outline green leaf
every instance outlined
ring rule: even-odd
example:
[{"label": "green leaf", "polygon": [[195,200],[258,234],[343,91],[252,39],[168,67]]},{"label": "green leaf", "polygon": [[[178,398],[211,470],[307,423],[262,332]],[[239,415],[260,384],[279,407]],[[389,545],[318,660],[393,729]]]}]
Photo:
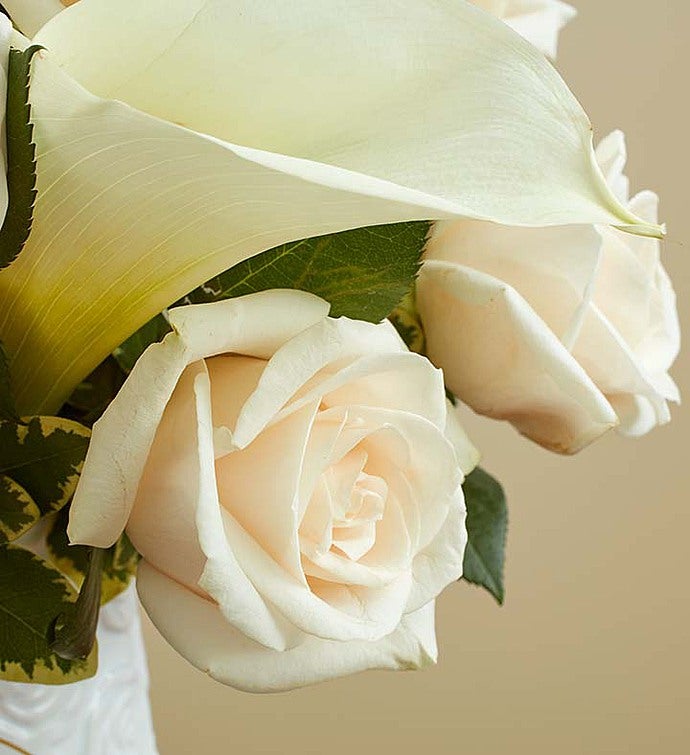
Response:
[{"label": "green leaf", "polygon": [[70,397],[60,414],[90,427],[98,420],[122,386],[126,377],[114,357],[109,357],[94,370],[77,388]]},{"label": "green leaf", "polygon": [[0,420],[8,420],[18,422],[19,420],[16,410],[11,385],[11,379],[8,360],[1,341],[0,343]]},{"label": "green leaf", "polygon": [[[343,316],[374,322],[384,320],[408,293],[415,279],[430,225],[425,221],[368,227],[284,244],[242,262],[188,294],[177,305],[209,303],[276,288],[302,290],[320,296],[331,304],[331,317]],[[113,355],[122,369],[128,374],[147,346],[161,340],[171,329],[165,317],[159,314],[115,350]]]},{"label": "green leaf", "polygon": [[467,581],[486,588],[501,605],[504,599],[504,585],[503,578],[507,524],[507,505],[502,487],[493,477],[478,467],[467,477],[463,486],[467,509],[467,518],[466,523],[469,539],[465,553],[463,578]]},{"label": "green leaf", "polygon": [[74,661],[61,658],[49,649],[54,619],[71,606],[77,597],[76,592],[63,575],[39,557],[24,549],[14,546],[0,547],[0,680],[53,684],[64,684],[91,677],[96,673],[98,651],[94,648],[87,659]]},{"label": "green leaf", "polygon": [[184,303],[201,303],[221,300],[274,288],[300,289],[317,295],[331,303],[331,315],[378,322],[387,317],[409,291],[418,271],[420,259],[429,229],[428,222],[411,222],[363,228],[285,244],[244,261],[194,291],[184,299]]},{"label": "green leaf", "polygon": [[36,504],[42,516],[59,510],[72,498],[89,444],[90,433],[88,429],[71,420],[55,417],[32,417],[25,426],[5,421],[0,421],[0,475],[5,476],[21,487]]},{"label": "green leaf", "polygon": [[36,198],[36,172],[35,145],[33,141],[33,126],[31,122],[31,108],[29,102],[29,91],[31,60],[41,46],[32,46],[23,52],[12,48],[9,53],[6,120],[7,152],[7,180],[9,196],[9,204],[0,233],[0,269],[8,266],[19,255],[30,235],[33,219],[33,211]]},{"label": "green leaf", "polygon": [[89,561],[85,578],[80,590],[76,603],[65,608],[64,612],[55,619],[53,639],[49,648],[64,660],[85,660],[91,654],[96,642],[96,633],[101,602],[101,572],[105,551],[98,548],[89,548]]},{"label": "green leaf", "polygon": [[138,359],[150,345],[161,340],[168,333],[172,331],[167,319],[160,313],[137,331],[113,352],[113,356],[122,370],[127,374],[131,372]]},{"label": "green leaf", "polygon": [[[84,581],[89,563],[89,547],[79,545],[70,545],[66,530],[69,514],[67,506],[58,515],[47,538],[47,546],[51,561],[79,588]],[[128,537],[124,532],[115,545],[104,551],[102,566],[101,604],[107,603],[126,589],[136,572],[136,568],[140,557]]]},{"label": "green leaf", "polygon": [[40,510],[29,494],[22,487],[9,477],[0,474],[0,546],[17,539],[37,523],[41,516]]}]

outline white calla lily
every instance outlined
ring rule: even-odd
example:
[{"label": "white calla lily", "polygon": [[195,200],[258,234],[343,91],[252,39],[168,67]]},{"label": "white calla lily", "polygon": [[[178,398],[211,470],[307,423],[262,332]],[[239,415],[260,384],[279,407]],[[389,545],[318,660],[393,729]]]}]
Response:
[{"label": "white calla lily", "polygon": [[376,0],[236,0],[83,0],[55,16],[34,38],[48,50],[35,59],[31,95],[38,153],[38,196],[33,233],[20,259],[0,275],[0,335],[10,355],[21,411],[54,411],[83,377],[146,320],[197,285],[243,259],[286,241],[363,226],[409,220],[468,217],[526,226],[583,223],[611,224],[644,235],[661,235],[660,227],[637,218],[610,191],[593,156],[590,121],[544,56],[504,25],[464,0],[397,0],[393,8]]}]

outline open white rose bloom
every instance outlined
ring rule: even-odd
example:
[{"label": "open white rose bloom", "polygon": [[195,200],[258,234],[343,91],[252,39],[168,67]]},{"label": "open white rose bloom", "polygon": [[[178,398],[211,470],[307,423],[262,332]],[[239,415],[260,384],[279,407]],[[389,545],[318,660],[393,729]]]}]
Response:
[{"label": "open white rose bloom", "polygon": [[[660,260],[659,241],[639,238],[606,227],[579,226],[525,229],[471,221],[437,223],[427,248],[426,259],[417,287],[417,301],[425,328],[429,358],[444,369],[447,385],[463,401],[481,413],[510,421],[524,434],[550,449],[573,454],[614,426],[625,435],[641,435],[671,419],[667,401],[679,401],[679,392],[668,372],[680,349],[680,332],[673,289]],[[623,172],[627,158],[622,132],[615,132],[600,143],[596,154],[612,190],[635,212],[656,223],[658,197],[647,190],[630,199],[628,181]]]},{"label": "open white rose bloom", "polygon": [[449,427],[442,376],[425,358],[409,353],[391,325],[327,318],[329,304],[303,292],[273,291],[213,304],[172,310],[174,333],[144,353],[124,387],[94,429],[93,441],[72,508],[69,535],[73,541],[108,547],[125,528],[143,558],[138,574],[139,597],[162,634],[188,659],[220,681],[251,691],[281,690],[367,668],[414,668],[435,661],[434,599],[447,584],[461,577],[466,539],[461,474],[474,468],[476,453],[459,429]]},{"label": "open white rose bloom", "polygon": [[659,235],[660,228],[634,215],[609,189],[594,158],[590,123],[577,101],[540,53],[499,21],[464,0],[398,0],[394,11],[374,0],[302,0],[290,4],[271,0],[82,0],[54,16],[33,38],[46,48],[33,63],[31,99],[38,159],[38,196],[31,239],[18,261],[0,275],[0,334],[11,359],[19,408],[24,412],[55,411],[84,376],[142,323],[197,285],[244,258],[287,241],[355,227],[406,220],[472,217],[519,225],[599,223],[628,227],[635,233]]}]

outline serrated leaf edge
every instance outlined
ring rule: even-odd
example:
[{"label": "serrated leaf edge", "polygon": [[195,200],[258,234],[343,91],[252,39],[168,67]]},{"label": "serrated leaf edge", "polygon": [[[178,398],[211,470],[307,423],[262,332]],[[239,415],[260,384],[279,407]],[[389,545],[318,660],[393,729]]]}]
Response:
[{"label": "serrated leaf edge", "polygon": [[[34,141],[34,126],[32,122],[32,108],[29,98],[31,71],[31,63],[35,54],[44,48],[39,45],[33,45],[22,51],[12,47],[9,52],[8,75],[8,90],[6,108],[7,180],[9,194],[7,210],[0,231],[0,251],[6,240],[6,235],[15,220],[15,213],[20,213],[24,209],[28,209],[25,230],[21,231],[17,249],[5,251],[0,261],[0,271],[12,264],[23,250],[31,233],[33,225],[33,217],[37,194],[37,174],[36,145]],[[16,192],[12,190],[12,177],[16,170],[25,175],[28,167],[24,164],[15,165],[15,150],[12,146],[16,135],[24,141],[24,134],[14,135],[12,121],[7,116],[15,107],[14,96],[21,97],[21,101],[18,105],[24,109],[26,118],[24,126],[28,135],[28,150],[30,154],[31,167],[30,172],[31,178],[28,196],[28,208],[22,207],[17,208],[17,199]],[[12,65],[18,58],[26,68],[24,86],[17,93],[10,88]],[[24,198],[20,198],[20,205],[25,205]]]}]

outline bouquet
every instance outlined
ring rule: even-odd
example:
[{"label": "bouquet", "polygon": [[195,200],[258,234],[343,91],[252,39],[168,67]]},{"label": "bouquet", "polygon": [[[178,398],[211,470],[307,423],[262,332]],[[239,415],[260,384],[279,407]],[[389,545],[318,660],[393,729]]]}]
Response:
[{"label": "bouquet", "polygon": [[507,513],[505,496],[461,426],[461,406],[510,423],[527,438],[556,453],[574,454],[612,430],[633,438],[667,422],[679,392],[668,372],[680,348],[674,292],[660,261],[658,199],[650,190],[631,195],[621,131],[594,142],[589,119],[552,65],[559,31],[575,12],[560,0],[110,0],[2,0],[8,15],[0,17],[5,172],[0,183],[0,560],[0,678],[20,683],[65,684],[96,675],[98,609],[125,589],[135,574],[139,599],[161,634],[190,662],[224,684],[252,692],[281,691],[366,669],[418,669],[437,660],[433,606],[441,591],[459,580],[481,586],[502,603]]}]

